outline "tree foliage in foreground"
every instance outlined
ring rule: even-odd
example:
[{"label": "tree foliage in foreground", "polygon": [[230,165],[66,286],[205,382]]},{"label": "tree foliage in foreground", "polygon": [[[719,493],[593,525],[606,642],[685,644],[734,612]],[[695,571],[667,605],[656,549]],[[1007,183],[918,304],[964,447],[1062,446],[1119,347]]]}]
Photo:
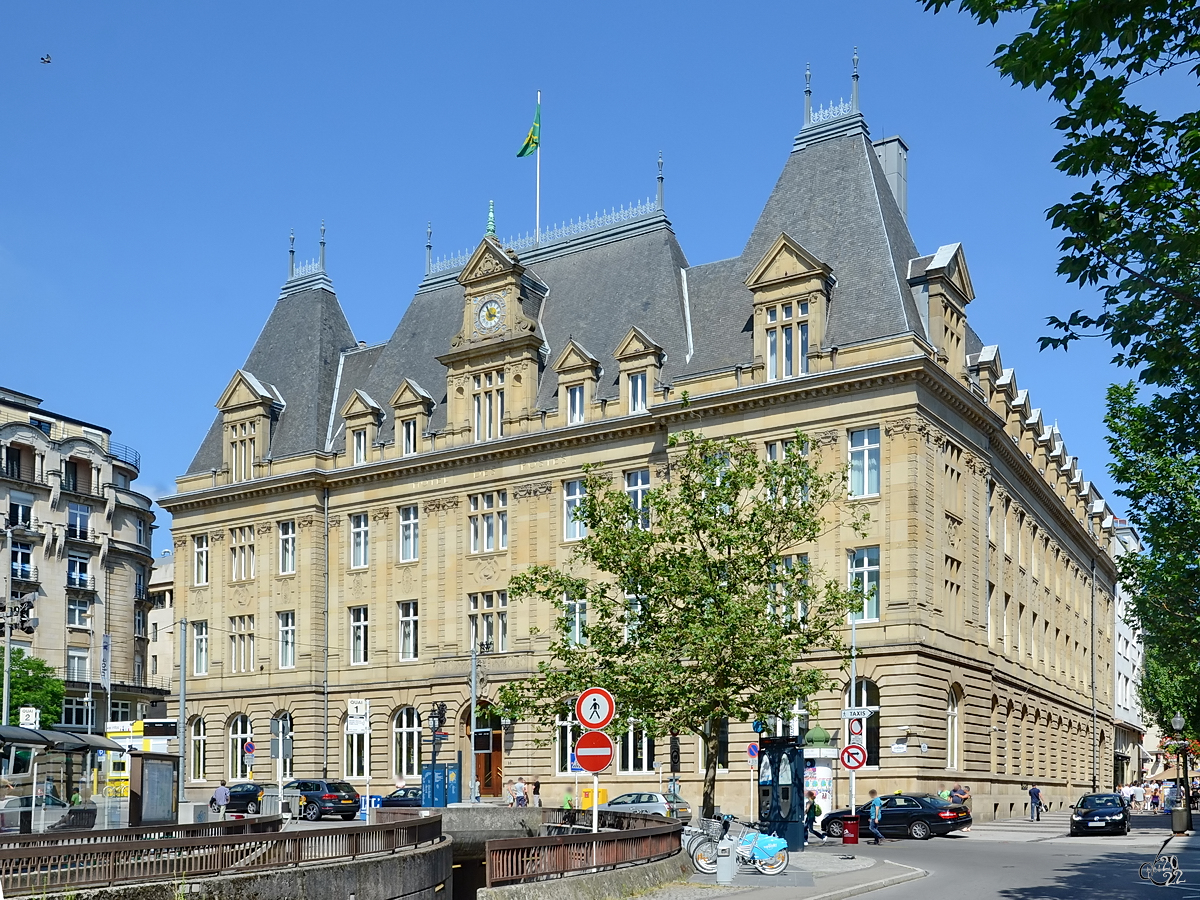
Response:
[{"label": "tree foliage in foreground", "polygon": [[1144,673],[1139,689],[1139,695],[1144,713],[1157,726],[1165,738],[1175,738],[1171,720],[1178,712],[1185,720],[1183,734],[1194,741],[1200,734],[1200,696],[1196,689],[1200,681],[1200,659],[1193,655],[1179,658],[1153,645],[1146,648]]},{"label": "tree foliage in foreground", "polygon": [[9,725],[19,725],[19,707],[30,706],[41,709],[41,722],[44,727],[49,727],[60,722],[65,686],[62,680],[58,678],[53,668],[42,659],[26,655],[20,648],[12,648],[10,683],[10,716]]},{"label": "tree foliage in foreground", "polygon": [[[639,511],[621,486],[614,486],[602,470],[585,468],[585,496],[575,515],[587,528],[568,567],[535,566],[510,581],[510,599],[538,600],[563,610],[546,659],[532,678],[508,684],[499,693],[504,714],[552,728],[581,690],[596,684],[613,692],[620,719],[610,729],[616,737],[634,721],[653,737],[675,732],[697,734],[707,748],[702,814],[712,814],[721,721],[791,717],[793,706],[828,686],[826,676],[802,662],[814,649],[841,649],[840,634],[851,606],[862,607],[863,593],[844,588],[841,578],[824,579],[801,553],[825,532],[824,511],[845,501],[845,472],[822,473],[803,451],[804,437],[798,433],[781,461],[764,461],[750,444],[738,439],[709,439],[689,432],[669,441],[669,478],[647,494]],[[866,513],[848,504],[842,527],[861,534]],[[586,629],[580,644],[569,603],[586,603]]]}]

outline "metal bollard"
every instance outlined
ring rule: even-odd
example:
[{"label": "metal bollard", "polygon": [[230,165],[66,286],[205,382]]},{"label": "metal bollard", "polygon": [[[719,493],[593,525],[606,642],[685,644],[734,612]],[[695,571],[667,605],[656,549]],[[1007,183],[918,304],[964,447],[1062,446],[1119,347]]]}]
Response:
[{"label": "metal bollard", "polygon": [[718,885],[728,886],[733,884],[734,866],[735,859],[734,852],[735,842],[725,836],[718,843],[716,861],[716,881]]}]

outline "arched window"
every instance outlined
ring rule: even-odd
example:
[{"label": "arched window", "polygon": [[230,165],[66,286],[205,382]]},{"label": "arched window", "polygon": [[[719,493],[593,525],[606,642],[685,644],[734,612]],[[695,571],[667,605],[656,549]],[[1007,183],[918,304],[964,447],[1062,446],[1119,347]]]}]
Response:
[{"label": "arched window", "polygon": [[[294,777],[294,722],[290,713],[285,711],[280,713],[275,717],[278,722],[278,735],[273,735],[273,739],[279,741],[280,757],[279,764],[283,779],[290,779]],[[284,747],[291,744],[291,753],[284,755]]]},{"label": "arched window", "polygon": [[959,697],[956,687],[951,687],[947,694],[946,721],[946,769],[959,769],[960,736],[959,715]]},{"label": "arched window", "polygon": [[[630,720],[627,729],[620,734],[618,751],[619,755],[618,770],[622,772],[654,772],[655,742],[653,737],[644,730],[636,720]],[[728,768],[727,758],[724,766]]]},{"label": "arched window", "polygon": [[874,713],[865,721],[865,738],[868,766],[878,766],[880,749],[880,696],[878,686],[870,679],[858,678],[852,691],[849,685],[844,694],[845,708],[870,707]]},{"label": "arched window", "polygon": [[569,712],[556,718],[556,748],[557,770],[558,774],[566,775],[572,774],[571,757],[574,745],[582,733],[582,728],[574,716],[574,698],[571,698]]},{"label": "arched window", "polygon": [[363,720],[347,716],[344,721],[344,744],[343,777],[361,779],[369,777],[369,764],[370,744],[368,731],[350,730],[358,727]]},{"label": "arched window", "polygon": [[193,719],[190,729],[190,745],[189,776],[192,781],[206,781],[205,757],[207,740],[205,721],[201,716]]},{"label": "arched window", "polygon": [[393,719],[392,729],[393,735],[393,778],[398,780],[413,777],[421,777],[421,720],[417,709],[413,707],[404,707],[397,711]]},{"label": "arched window", "polygon": [[245,752],[245,745],[252,741],[253,735],[251,721],[247,715],[239,714],[231,719],[229,727],[229,751],[228,770],[230,780],[244,780],[251,778],[251,765]]}]

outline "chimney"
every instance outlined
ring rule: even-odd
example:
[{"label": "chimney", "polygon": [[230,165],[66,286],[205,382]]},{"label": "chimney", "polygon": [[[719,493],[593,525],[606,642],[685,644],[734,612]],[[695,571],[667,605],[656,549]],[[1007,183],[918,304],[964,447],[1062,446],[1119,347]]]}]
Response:
[{"label": "chimney", "polygon": [[894,136],[872,143],[888,183],[902,216],[907,220],[907,164],[908,148],[901,137]]}]

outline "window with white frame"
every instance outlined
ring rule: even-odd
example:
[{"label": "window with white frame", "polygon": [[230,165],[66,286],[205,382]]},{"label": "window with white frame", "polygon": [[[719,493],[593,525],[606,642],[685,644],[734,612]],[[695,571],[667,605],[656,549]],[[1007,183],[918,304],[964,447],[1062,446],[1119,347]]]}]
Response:
[{"label": "window with white frame", "polygon": [[783,716],[772,716],[770,720],[771,732],[775,737],[792,737],[801,736],[806,732],[808,713],[803,699],[798,698],[793,702],[790,714]]},{"label": "window with white frame", "polygon": [[618,750],[619,754],[618,769],[622,772],[654,772],[655,739],[645,731],[637,721],[630,721],[627,728],[620,735]]},{"label": "window with white frame", "polygon": [[645,501],[650,488],[650,473],[649,468],[630,471],[625,473],[625,490],[633,508],[637,513],[637,522],[642,529],[648,529],[650,525],[650,513]]},{"label": "window with white frame", "polygon": [[369,563],[369,521],[366,513],[350,515],[351,545],[351,568],[365,568]]},{"label": "window with white frame", "polygon": [[193,586],[200,586],[207,585],[209,581],[209,540],[208,535],[197,535],[192,538],[193,544],[194,567],[193,576]]},{"label": "window with white frame", "polygon": [[231,719],[229,727],[228,770],[230,780],[245,780],[249,778],[251,766],[250,758],[245,751],[246,743],[253,743],[253,732],[250,718],[246,715],[240,713]]},{"label": "window with white frame", "polygon": [[625,598],[624,640],[629,641],[635,639],[640,617],[643,609],[644,598],[626,593]]},{"label": "window with white frame", "polygon": [[356,606],[349,609],[350,619],[351,665],[362,665],[369,662],[369,631],[368,610],[367,606]]},{"label": "window with white frame", "polygon": [[351,718],[347,717],[344,729],[344,756],[343,777],[348,778],[362,779],[369,778],[370,759],[369,732],[361,732],[351,731]]},{"label": "window with white frame", "polygon": [[129,722],[133,721],[132,708],[130,701],[126,700],[112,700],[109,721],[114,722]]},{"label": "window with white frame", "polygon": [[81,540],[88,540],[90,536],[90,521],[91,507],[73,502],[68,504],[68,537]]},{"label": "window with white frame", "polygon": [[32,544],[19,542],[10,542],[11,578],[19,580],[29,580],[33,577],[32,552]]},{"label": "window with white frame", "polygon": [[67,681],[86,682],[90,681],[90,653],[88,649],[78,648],[69,648],[67,652]]},{"label": "window with white frame", "polygon": [[569,700],[569,712],[556,718],[555,736],[556,750],[557,774],[562,775],[568,775],[573,774],[571,768],[571,756],[576,742],[582,734],[583,730],[580,724],[574,717],[574,697]]},{"label": "window with white frame", "polygon": [[89,571],[90,557],[85,554],[70,552],[68,556],[67,587],[87,589],[89,585]]},{"label": "window with white frame", "polygon": [[[721,717],[716,721],[717,737],[717,770],[722,771],[727,771],[729,767],[729,722],[728,717]],[[707,766],[708,752],[707,741],[702,735],[698,743],[700,751],[698,755],[699,771],[703,772]]]},{"label": "window with white frame", "polygon": [[93,725],[93,705],[84,697],[64,696],[62,703],[62,724],[66,726],[91,729]]},{"label": "window with white frame", "polygon": [[421,773],[421,721],[419,713],[416,708],[409,706],[397,711],[392,722],[393,744],[393,766],[392,777],[396,780],[419,777]]},{"label": "window with white frame", "polygon": [[139,517],[135,519],[136,533],[136,540],[139,545],[147,546],[146,535],[146,524],[144,520]]},{"label": "window with white frame", "polygon": [[880,428],[872,427],[850,431],[849,438],[850,451],[849,492],[850,497],[878,496],[880,490]]},{"label": "window with white frame", "polygon": [[585,646],[587,642],[587,599],[564,597],[565,636],[569,643],[575,646]]},{"label": "window with white frame", "polygon": [[569,386],[566,390],[568,405],[568,424],[579,424],[585,422],[585,388],[583,384]]},{"label": "window with white frame", "polygon": [[399,543],[399,561],[404,562],[409,562],[417,560],[419,556],[419,530],[418,505],[399,507],[400,538]]},{"label": "window with white frame", "polygon": [[254,672],[254,615],[240,615],[229,618],[230,636],[230,671],[234,673]]},{"label": "window with white frame", "polygon": [[628,379],[629,401],[629,413],[645,412],[647,408],[647,373],[643,371],[629,375]]},{"label": "window with white frame", "polygon": [[279,542],[279,574],[284,575],[296,574],[296,525],[294,519],[278,522]]},{"label": "window with white frame", "polygon": [[808,352],[809,326],[807,320],[810,305],[806,302],[797,303],[786,302],[766,308],[766,377],[768,381],[790,378],[808,372]]},{"label": "window with white frame", "polygon": [[490,646],[490,652],[507,652],[507,612],[508,600],[506,591],[489,592],[473,593],[469,595],[468,614],[470,646],[478,648]]},{"label": "window with white frame", "polygon": [[207,675],[209,667],[209,637],[207,621],[202,620],[191,622],[193,637],[193,675]]},{"label": "window with white frame", "polygon": [[357,429],[352,432],[353,452],[353,463],[357,465],[367,462],[367,434],[366,429]]},{"label": "window with white frame", "polygon": [[134,610],[134,635],[138,637],[147,637],[148,626],[147,615],[147,611],[141,607]]},{"label": "window with white frame", "polygon": [[581,539],[586,536],[586,525],[579,516],[581,504],[585,493],[585,484],[583,480],[572,480],[564,483],[564,539],[568,541]]},{"label": "window with white frame", "polygon": [[959,764],[959,751],[960,741],[958,709],[959,705],[959,699],[956,691],[952,687],[947,694],[946,725],[946,769],[957,769]]},{"label": "window with white frame", "polygon": [[473,386],[474,440],[478,442],[503,437],[505,407],[504,392],[505,376],[504,369],[473,375]]},{"label": "window with white frame", "polygon": [[235,424],[230,426],[230,474],[234,482],[240,482],[253,479],[253,470],[256,454],[256,422]]},{"label": "window with white frame", "polygon": [[418,450],[418,443],[417,422],[416,418],[410,418],[402,421],[401,425],[402,435],[401,439],[402,455],[407,456],[415,455]]},{"label": "window with white frame", "polygon": [[399,610],[399,649],[400,659],[405,660],[417,659],[419,655],[419,613],[418,601],[402,601],[398,604]]},{"label": "window with white frame", "polygon": [[881,705],[879,688],[873,680],[859,677],[852,691],[848,684],[844,694],[845,708],[870,707],[874,713],[865,721],[865,747],[867,751],[867,766],[878,766],[880,755],[880,716]]},{"label": "window with white frame", "polygon": [[231,580],[238,581],[253,579],[255,575],[255,544],[254,529],[251,525],[231,529],[231,544],[230,548],[231,570]]},{"label": "window with white frame", "polygon": [[851,612],[851,618],[858,622],[879,620],[880,564],[879,547],[858,548],[850,553],[849,582],[851,588],[863,592],[863,608]]},{"label": "window with white frame", "polygon": [[198,717],[193,720],[190,727],[189,770],[189,776],[191,781],[201,781],[206,780],[206,766],[207,738],[206,725],[204,719]]},{"label": "window with white frame", "polygon": [[32,511],[35,499],[33,495],[14,491],[9,494],[9,527],[30,527],[32,523]]},{"label": "window with white frame", "polygon": [[279,656],[278,663],[280,668],[293,668],[296,664],[296,624],[295,611],[284,611],[277,614]]},{"label": "window with white frame", "polygon": [[469,502],[470,513],[469,520],[471,553],[489,552],[507,549],[507,491],[502,490],[470,495]]}]

